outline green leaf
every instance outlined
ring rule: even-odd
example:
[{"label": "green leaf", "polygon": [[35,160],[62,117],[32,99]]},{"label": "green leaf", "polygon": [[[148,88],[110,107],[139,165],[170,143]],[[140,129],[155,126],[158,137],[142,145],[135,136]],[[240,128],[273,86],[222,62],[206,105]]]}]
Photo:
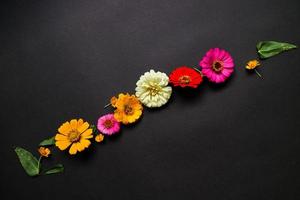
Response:
[{"label": "green leaf", "polygon": [[97,127],[94,125],[90,125],[89,129],[90,127],[95,135],[97,132]]},{"label": "green leaf", "polygon": [[276,55],[284,51],[290,50],[296,48],[297,48],[297,46],[293,44],[281,42],[271,41],[261,41],[256,45],[257,51],[261,59],[265,59]]},{"label": "green leaf", "polygon": [[62,164],[58,164],[56,165],[55,165],[52,167],[46,170],[43,174],[47,175],[51,174],[60,173],[64,171],[64,168]]},{"label": "green leaf", "polygon": [[14,149],[18,157],[21,164],[26,172],[29,176],[35,176],[39,174],[39,163],[37,159],[28,151],[20,147],[17,147]]},{"label": "green leaf", "polygon": [[51,137],[51,138],[46,139],[42,141],[39,145],[40,146],[50,146],[55,144],[55,137]]}]

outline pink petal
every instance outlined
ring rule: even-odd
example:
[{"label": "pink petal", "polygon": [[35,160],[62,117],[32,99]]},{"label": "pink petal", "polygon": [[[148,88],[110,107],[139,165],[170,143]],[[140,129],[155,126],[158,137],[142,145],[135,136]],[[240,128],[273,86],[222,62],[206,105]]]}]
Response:
[{"label": "pink petal", "polygon": [[214,73],[211,73],[211,75],[206,77],[212,82],[216,82],[216,77],[218,76]]},{"label": "pink petal", "polygon": [[219,58],[220,50],[219,48],[215,48],[214,51],[214,60],[217,60]]},{"label": "pink petal", "polygon": [[204,68],[206,69],[202,69],[203,76],[204,75],[208,77],[211,77],[213,72],[211,69],[210,69]]},{"label": "pink petal", "polygon": [[216,83],[221,83],[225,81],[226,79],[226,77],[221,74],[218,74],[216,77]]},{"label": "pink petal", "polygon": [[233,71],[232,69],[223,69],[222,72],[223,75],[227,77],[229,77]]},{"label": "pink petal", "polygon": [[232,69],[234,67],[234,63],[232,62],[224,62],[223,65],[223,67],[229,69],[227,68]]}]

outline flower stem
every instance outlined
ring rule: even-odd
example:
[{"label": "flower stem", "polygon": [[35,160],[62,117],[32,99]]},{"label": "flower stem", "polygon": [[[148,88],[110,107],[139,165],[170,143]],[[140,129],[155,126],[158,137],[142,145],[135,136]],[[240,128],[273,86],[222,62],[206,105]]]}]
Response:
[{"label": "flower stem", "polygon": [[203,75],[202,73],[198,68],[194,67],[193,67],[194,70],[201,74],[202,77]]},{"label": "flower stem", "polygon": [[41,155],[38,160],[38,168],[37,166],[38,170],[38,174],[40,174],[40,165],[42,157]]},{"label": "flower stem", "polygon": [[104,108],[106,108],[110,106],[112,104],[110,103],[104,106]]},{"label": "flower stem", "polygon": [[255,73],[261,78],[262,78],[262,75],[255,69],[254,68]]}]

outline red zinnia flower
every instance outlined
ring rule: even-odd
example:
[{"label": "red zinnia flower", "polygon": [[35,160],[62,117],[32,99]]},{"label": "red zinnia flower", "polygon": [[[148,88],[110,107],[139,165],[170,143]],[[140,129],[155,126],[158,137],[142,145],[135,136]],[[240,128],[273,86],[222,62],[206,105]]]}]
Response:
[{"label": "red zinnia flower", "polygon": [[195,70],[186,66],[181,66],[172,71],[170,75],[169,74],[170,83],[171,83],[175,86],[186,87],[190,87],[195,88],[201,83],[203,79],[201,74]]}]

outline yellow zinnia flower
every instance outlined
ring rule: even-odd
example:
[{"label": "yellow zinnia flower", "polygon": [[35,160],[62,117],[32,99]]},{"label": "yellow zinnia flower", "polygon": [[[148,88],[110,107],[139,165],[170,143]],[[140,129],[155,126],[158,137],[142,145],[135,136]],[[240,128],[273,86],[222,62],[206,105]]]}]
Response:
[{"label": "yellow zinnia flower", "polygon": [[51,153],[50,149],[48,148],[43,147],[39,147],[38,151],[42,157],[48,157]]},{"label": "yellow zinnia flower", "polygon": [[246,69],[250,70],[254,69],[260,65],[260,64],[258,60],[252,60],[248,61],[248,62],[246,66]]},{"label": "yellow zinnia flower", "polygon": [[116,120],[123,123],[124,124],[132,123],[139,119],[142,114],[143,107],[142,106],[140,102],[136,97],[135,95],[129,95],[128,93],[126,94],[120,93],[122,94],[119,94],[117,99],[115,99],[114,106],[116,109],[114,113],[114,116]]},{"label": "yellow zinnia flower", "polygon": [[88,140],[93,137],[92,132],[93,134],[93,130],[89,127],[89,123],[85,122],[81,119],[77,120],[73,118],[70,122],[66,122],[59,127],[58,132],[60,132],[56,134],[55,139],[56,140],[55,145],[61,150],[66,150],[70,145],[69,153],[73,155],[77,153],[77,151],[81,152],[82,151],[90,145],[92,143]]},{"label": "yellow zinnia flower", "polygon": [[95,141],[99,143],[103,141],[104,139],[104,135],[103,134],[99,134],[95,136]]},{"label": "yellow zinnia flower", "polygon": [[254,70],[256,74],[260,77],[262,77],[260,73],[255,69],[259,66],[260,66],[260,64],[258,60],[250,60],[249,62],[248,60],[246,67],[245,68],[249,70]]}]

